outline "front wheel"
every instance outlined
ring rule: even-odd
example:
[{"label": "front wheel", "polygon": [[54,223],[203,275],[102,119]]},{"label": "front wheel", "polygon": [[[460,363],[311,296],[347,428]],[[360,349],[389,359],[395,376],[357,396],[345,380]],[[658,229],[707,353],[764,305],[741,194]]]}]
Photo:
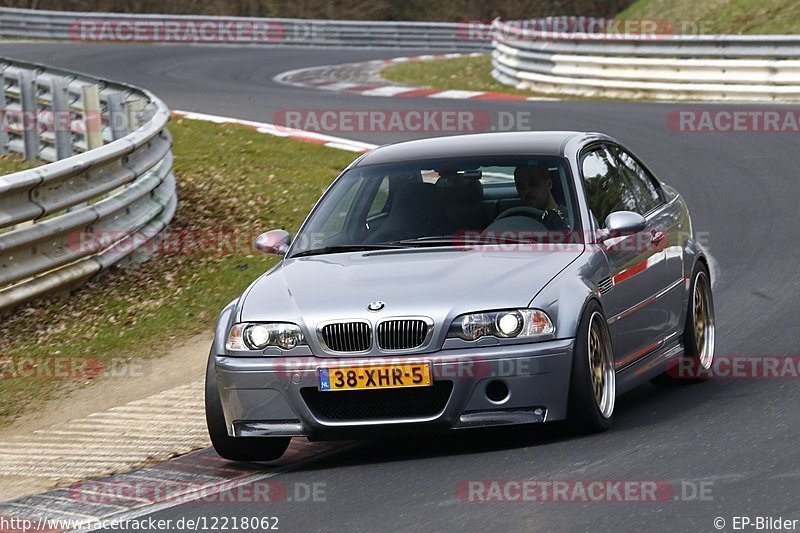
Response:
[{"label": "front wheel", "polygon": [[600,306],[596,301],[591,301],[587,307],[581,319],[577,333],[572,365],[568,410],[568,419],[573,430],[580,433],[593,433],[607,430],[612,425],[616,395],[616,378],[613,351],[606,319]]},{"label": "front wheel", "polygon": [[208,361],[205,386],[205,407],[207,426],[211,442],[217,454],[226,459],[233,461],[268,461],[278,459],[284,454],[290,443],[290,437],[232,437],[228,435],[216,381],[216,377],[213,354],[211,354]]}]

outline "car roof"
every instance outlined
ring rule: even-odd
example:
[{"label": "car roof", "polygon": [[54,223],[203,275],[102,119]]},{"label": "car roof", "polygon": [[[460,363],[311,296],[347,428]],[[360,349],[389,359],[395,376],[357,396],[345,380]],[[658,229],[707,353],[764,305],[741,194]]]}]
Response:
[{"label": "car roof", "polygon": [[438,137],[407,141],[378,147],[361,157],[353,166],[360,166],[416,160],[461,157],[503,155],[509,156],[522,155],[562,156],[567,142],[571,140],[582,140],[581,145],[592,140],[613,140],[603,134],[571,131],[527,131],[519,132],[486,133]]}]

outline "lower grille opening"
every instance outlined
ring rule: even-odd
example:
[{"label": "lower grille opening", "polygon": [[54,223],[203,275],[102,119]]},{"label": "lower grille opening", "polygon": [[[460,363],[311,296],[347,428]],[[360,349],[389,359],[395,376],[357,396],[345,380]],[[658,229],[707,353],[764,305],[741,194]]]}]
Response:
[{"label": "lower grille opening", "polygon": [[396,389],[321,392],[315,388],[301,388],[301,395],[312,413],[319,418],[338,421],[353,420],[418,418],[432,417],[443,411],[449,399],[453,386],[452,381],[436,381],[432,386]]}]

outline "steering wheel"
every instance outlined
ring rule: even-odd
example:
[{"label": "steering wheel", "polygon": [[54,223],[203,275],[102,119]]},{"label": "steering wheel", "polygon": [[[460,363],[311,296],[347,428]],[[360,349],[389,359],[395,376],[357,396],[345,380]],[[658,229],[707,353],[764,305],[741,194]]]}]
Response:
[{"label": "steering wheel", "polygon": [[526,206],[519,206],[506,210],[495,218],[496,221],[513,216],[525,216],[533,218],[538,221],[542,221],[545,215],[544,211],[537,208]]}]

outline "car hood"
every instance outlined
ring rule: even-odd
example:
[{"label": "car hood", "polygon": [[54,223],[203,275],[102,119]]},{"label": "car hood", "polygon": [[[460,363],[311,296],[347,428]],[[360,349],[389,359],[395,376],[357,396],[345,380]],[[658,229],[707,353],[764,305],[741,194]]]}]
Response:
[{"label": "car hood", "polygon": [[[245,321],[284,321],[304,324],[312,331],[319,322],[327,320],[419,315],[428,316],[438,323],[463,313],[483,310],[527,307],[537,293],[583,252],[583,246],[573,245],[563,249],[542,251],[473,251],[421,248],[398,250],[330,254],[285,260],[253,283],[240,302],[240,320]],[[385,302],[385,308],[378,313],[368,311],[366,306],[375,301]]]}]

